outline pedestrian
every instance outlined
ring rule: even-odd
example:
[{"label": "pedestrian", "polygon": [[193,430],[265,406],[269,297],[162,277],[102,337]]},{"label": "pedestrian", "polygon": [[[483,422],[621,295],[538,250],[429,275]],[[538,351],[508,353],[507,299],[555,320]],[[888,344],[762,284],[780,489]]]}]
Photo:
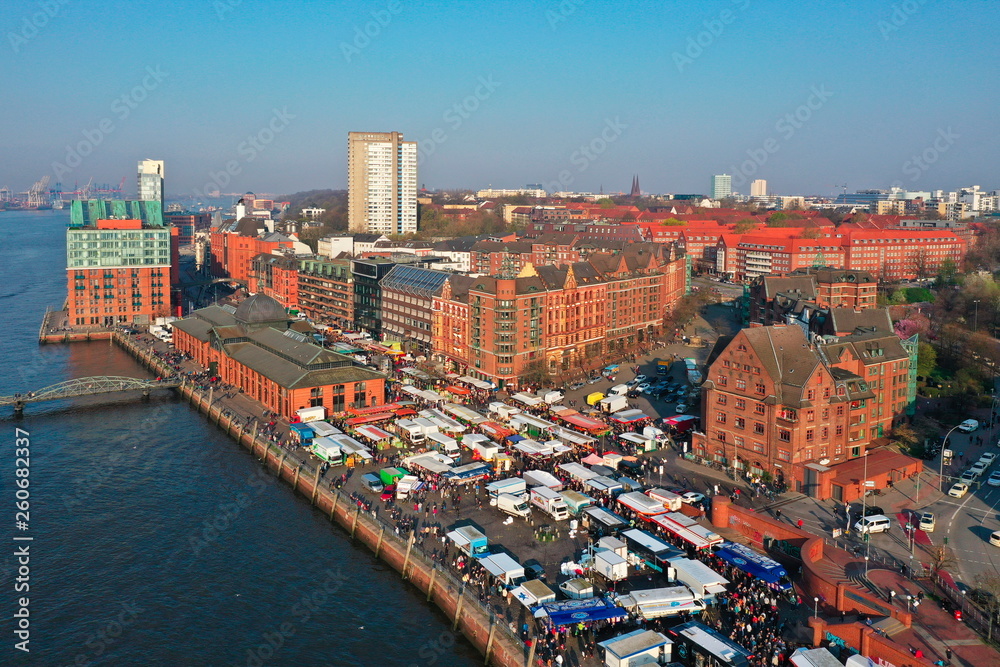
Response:
[{"label": "pedestrian", "polygon": [[797,526],[800,530],[802,529],[804,524],[804,520],[803,519],[799,519],[797,522]]},{"label": "pedestrian", "polygon": [[775,512],[775,518],[779,520],[781,519],[781,511],[780,509],[776,509]]}]

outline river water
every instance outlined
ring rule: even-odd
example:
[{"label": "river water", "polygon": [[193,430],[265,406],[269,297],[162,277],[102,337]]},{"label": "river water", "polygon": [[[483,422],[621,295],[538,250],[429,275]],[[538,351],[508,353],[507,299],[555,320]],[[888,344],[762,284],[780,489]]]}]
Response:
[{"label": "river water", "polygon": [[[0,665],[326,665],[449,666],[481,664],[481,658],[462,637],[451,634],[448,620],[380,561],[270,475],[242,448],[169,392],[158,392],[146,403],[135,397],[28,405],[24,418],[15,421],[9,408],[0,408],[0,499],[3,546],[0,550],[0,617],[4,618],[0,646]],[[106,342],[38,346],[37,333],[46,306],[60,307],[65,297],[65,211],[0,212],[0,353],[0,396],[37,389],[71,378],[100,375],[149,376],[130,357]],[[17,427],[28,432],[30,443],[30,514],[27,531],[16,529],[14,446]],[[17,650],[13,617],[20,597],[29,597],[30,654]],[[30,574],[19,573],[14,551],[28,544]]]}]

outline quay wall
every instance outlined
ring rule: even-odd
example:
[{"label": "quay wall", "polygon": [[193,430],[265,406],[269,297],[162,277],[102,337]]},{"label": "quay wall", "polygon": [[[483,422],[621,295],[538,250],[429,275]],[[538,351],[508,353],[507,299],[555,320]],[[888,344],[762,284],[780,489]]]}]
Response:
[{"label": "quay wall", "polygon": [[[520,667],[528,665],[531,657],[522,642],[512,634],[504,620],[482,606],[472,591],[466,591],[465,585],[450,572],[426,557],[414,546],[412,536],[405,540],[396,535],[394,530],[357,506],[346,494],[324,488],[320,481],[319,472],[268,441],[246,431],[246,425],[236,423],[235,418],[223,414],[223,407],[215,404],[214,391],[204,392],[184,383],[178,390],[196,409],[248,450],[279,478],[283,480],[348,533],[352,539],[363,544],[439,607],[452,623],[452,630],[461,632],[485,657],[486,663],[502,667]],[[173,369],[150,351],[121,334],[115,333],[113,341],[154,373],[165,376],[174,373]]]}]

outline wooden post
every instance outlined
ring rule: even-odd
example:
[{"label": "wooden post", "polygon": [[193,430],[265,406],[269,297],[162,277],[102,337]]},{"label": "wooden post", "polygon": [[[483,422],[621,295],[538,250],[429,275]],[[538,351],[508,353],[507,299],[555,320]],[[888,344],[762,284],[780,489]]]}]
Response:
[{"label": "wooden post", "polygon": [[408,578],[406,573],[406,569],[409,562],[411,550],[415,539],[415,533],[411,531],[409,538],[403,564],[401,570],[401,575],[404,580]]},{"label": "wooden post", "polygon": [[361,507],[357,506],[351,528],[351,536],[352,540],[354,539],[357,525],[359,517],[361,511]]},{"label": "wooden post", "polygon": [[464,601],[464,597],[465,585],[463,584],[459,591],[458,596],[458,600],[455,615],[454,622],[453,620],[452,632],[457,631],[458,626]]},{"label": "wooden post", "polygon": [[375,556],[377,559],[380,555],[380,550],[384,535],[385,531],[384,524],[381,528],[378,539],[375,551]]},{"label": "wooden post", "polygon": [[335,512],[337,508],[339,501],[340,493],[334,490],[333,497],[333,503],[330,512],[330,519],[334,520],[335,516]]},{"label": "wooden post", "polygon": [[491,620],[488,638],[485,650],[485,664],[489,665],[492,646],[494,640],[496,629],[496,623],[491,614]]},{"label": "wooden post", "polygon": [[316,474],[314,478],[314,488],[312,493],[311,502],[314,506],[316,504],[316,500],[318,495],[319,487],[319,482],[322,468],[317,466]]},{"label": "wooden post", "polygon": [[529,651],[528,658],[526,663],[526,667],[529,667],[534,664],[534,657],[536,649],[537,641],[537,636],[532,636],[531,641],[531,645]]},{"label": "wooden post", "polygon": [[[287,457],[287,451],[282,453],[282,455],[278,463],[277,476],[280,479],[283,473],[283,465]],[[251,454],[253,451],[251,449]]]},{"label": "wooden post", "polygon": [[302,467],[303,467],[301,463],[300,463],[296,469],[294,480],[292,484],[293,486],[293,490],[297,490],[297,484],[300,474]]},{"label": "wooden post", "polygon": [[436,578],[437,568],[436,562],[432,567],[432,570],[429,582],[426,601],[430,601],[432,598],[433,591]]},{"label": "wooden post", "polygon": [[210,386],[208,398],[208,403],[206,409],[206,415],[210,411],[213,400],[214,392],[214,386]]}]

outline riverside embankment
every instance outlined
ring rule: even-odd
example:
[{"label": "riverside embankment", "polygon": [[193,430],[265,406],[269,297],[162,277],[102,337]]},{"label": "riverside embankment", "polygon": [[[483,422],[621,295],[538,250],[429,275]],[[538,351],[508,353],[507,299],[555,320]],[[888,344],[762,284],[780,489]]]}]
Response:
[{"label": "riverside embankment", "polygon": [[[512,633],[507,623],[485,608],[465,584],[414,546],[413,533],[406,539],[397,536],[393,528],[360,507],[346,495],[324,486],[321,471],[298,453],[279,447],[262,435],[248,415],[239,414],[211,387],[205,390],[186,382],[177,390],[193,407],[249,451],[266,467],[346,532],[351,539],[364,545],[434,603],[451,620],[453,630],[460,631],[485,657],[488,664],[513,667],[530,664],[531,652]],[[176,372],[148,346],[124,334],[115,333],[113,341],[153,373],[166,376]]]}]

